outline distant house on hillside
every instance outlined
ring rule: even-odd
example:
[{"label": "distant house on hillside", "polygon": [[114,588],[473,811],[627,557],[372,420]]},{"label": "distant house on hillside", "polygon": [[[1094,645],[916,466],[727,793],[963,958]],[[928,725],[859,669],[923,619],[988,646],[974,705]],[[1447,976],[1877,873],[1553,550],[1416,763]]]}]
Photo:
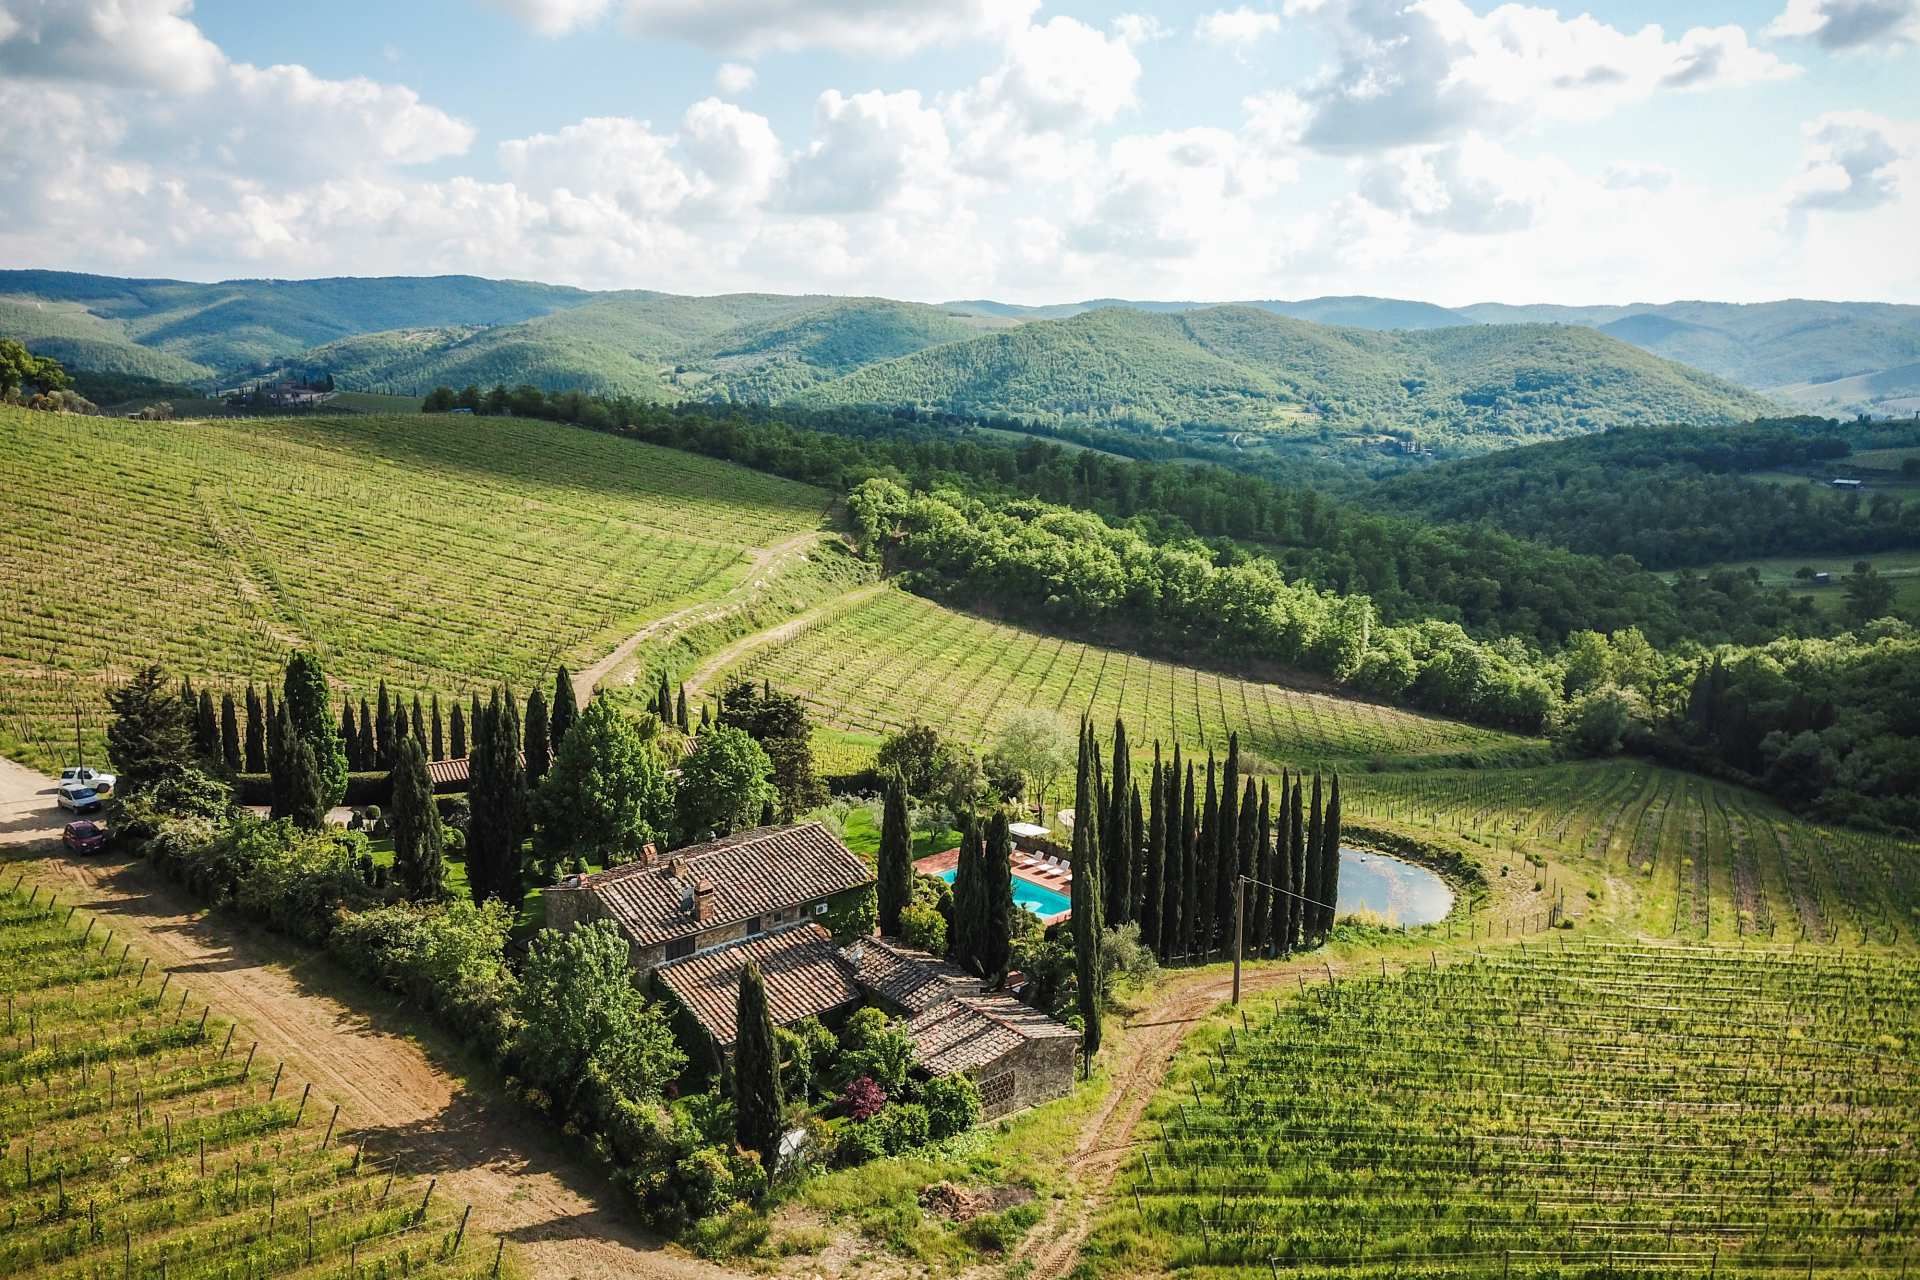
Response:
[{"label": "distant house on hillside", "polygon": [[1831,486],[1836,489],[1857,490],[1865,487],[1865,482],[1859,479],[1845,478],[1835,478],[1830,481]]},{"label": "distant house on hillside", "polygon": [[543,894],[548,927],[565,928],[597,919],[611,920],[627,940],[636,978],[643,981],[662,965],[732,943],[808,923],[821,923],[830,929],[858,906],[875,881],[871,869],[819,823],[756,828],[593,874],[571,876]]}]

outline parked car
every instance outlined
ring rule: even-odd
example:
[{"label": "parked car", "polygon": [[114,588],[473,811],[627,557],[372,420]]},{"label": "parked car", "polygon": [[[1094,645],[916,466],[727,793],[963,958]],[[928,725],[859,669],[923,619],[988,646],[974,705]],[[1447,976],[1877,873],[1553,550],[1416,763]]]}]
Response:
[{"label": "parked car", "polygon": [[59,807],[78,813],[96,810],[102,806],[104,800],[91,784],[77,781],[62,781],[57,789],[56,798]]},{"label": "parked car", "polygon": [[90,820],[79,820],[66,824],[63,833],[63,845],[74,853],[87,854],[100,852],[105,847],[108,834],[106,828]]},{"label": "parked car", "polygon": [[71,782],[79,782],[89,785],[102,797],[111,795],[117,782],[117,776],[111,773],[94,769],[88,766],[81,765],[68,767],[62,770],[60,781],[64,783]]}]

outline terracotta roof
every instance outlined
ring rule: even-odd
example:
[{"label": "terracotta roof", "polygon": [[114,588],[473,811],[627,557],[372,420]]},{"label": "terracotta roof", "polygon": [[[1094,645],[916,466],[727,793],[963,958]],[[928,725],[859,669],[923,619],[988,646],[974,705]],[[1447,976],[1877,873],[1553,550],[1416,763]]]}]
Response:
[{"label": "terracotta roof", "polygon": [[961,996],[930,1007],[908,1019],[908,1031],[914,1042],[918,1064],[935,1077],[986,1066],[1028,1041],[1062,1038],[1075,1039],[1078,1034],[1065,1025],[1001,992],[975,996]]},{"label": "terracotta roof", "polygon": [[428,762],[427,769],[431,784],[436,787],[457,782],[466,782],[469,778],[469,758],[464,756],[458,758]]},{"label": "terracotta roof", "polygon": [[737,1037],[736,1017],[740,974],[750,958],[759,964],[765,978],[770,1014],[775,1025],[783,1026],[857,1002],[863,994],[853,978],[852,966],[839,952],[825,928],[810,923],[737,942],[659,967],[654,975],[719,1043],[729,1047]]},{"label": "terracotta roof", "polygon": [[985,983],[956,966],[929,953],[880,938],[864,938],[844,948],[849,959],[856,967],[859,983],[880,998],[910,1016],[959,996],[983,994]]},{"label": "terracotta roof", "polygon": [[[685,847],[651,863],[634,863],[565,881],[561,887],[589,892],[637,945],[650,945],[731,923],[747,920],[873,883],[874,876],[867,864],[818,823],[755,828],[704,844]],[[684,892],[702,881],[711,882],[712,893],[706,917],[696,920]]]},{"label": "terracotta roof", "polygon": [[868,938],[848,946],[844,953],[855,967],[861,987],[906,1013],[918,1064],[935,1076],[986,1066],[1026,1041],[1078,1035],[1065,1025],[1002,992],[987,992],[983,982],[944,960],[890,940]]}]

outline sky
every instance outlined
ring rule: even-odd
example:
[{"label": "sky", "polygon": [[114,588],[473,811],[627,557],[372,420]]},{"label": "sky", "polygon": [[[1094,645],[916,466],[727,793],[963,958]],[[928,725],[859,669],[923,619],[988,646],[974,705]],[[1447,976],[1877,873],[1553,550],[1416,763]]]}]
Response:
[{"label": "sky", "polygon": [[1107,296],[1207,300],[1373,294],[1438,301],[1609,303],[1809,297],[1920,303],[1920,0],[1595,0],[1589,8],[1442,0],[1124,0],[1116,5],[1008,0],[102,0],[0,0],[0,265],[195,279],[456,273],[701,294],[754,290],[1039,303]]}]

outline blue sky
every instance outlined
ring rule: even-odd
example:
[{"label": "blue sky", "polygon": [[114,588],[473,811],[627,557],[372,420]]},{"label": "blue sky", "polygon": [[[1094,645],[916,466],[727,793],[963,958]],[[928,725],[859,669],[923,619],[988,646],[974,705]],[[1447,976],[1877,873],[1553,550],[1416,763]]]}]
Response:
[{"label": "blue sky", "polygon": [[1431,299],[1576,302],[1813,296],[1920,302],[1920,93],[1920,0],[1719,0],[1680,7],[1631,1],[1580,8],[1451,0],[1277,0],[1223,4],[1044,4],[1021,0],[336,0],[324,6],[247,0],[0,0],[0,114],[39,125],[0,139],[0,264],[195,278],[456,272],[702,293],[749,289],[1044,301],[1100,295],[1211,299],[1369,292]]}]

